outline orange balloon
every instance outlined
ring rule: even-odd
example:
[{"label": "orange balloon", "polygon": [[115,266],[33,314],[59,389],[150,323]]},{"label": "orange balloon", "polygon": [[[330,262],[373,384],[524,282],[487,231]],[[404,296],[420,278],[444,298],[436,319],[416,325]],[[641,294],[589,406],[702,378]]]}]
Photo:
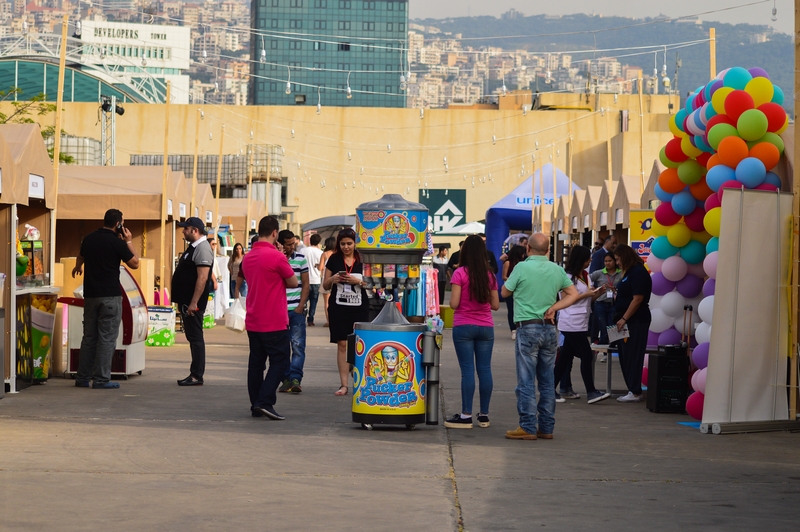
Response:
[{"label": "orange balloon", "polygon": [[720,162],[731,168],[735,169],[740,162],[749,155],[747,143],[739,137],[735,136],[730,136],[725,138],[719,143],[718,150],[718,154]]},{"label": "orange balloon", "polygon": [[709,170],[713,167],[717,165],[722,164],[717,154],[713,154],[709,159],[707,162],[706,166],[707,170]]},{"label": "orange balloon", "polygon": [[769,142],[760,142],[752,147],[749,152],[749,156],[761,160],[764,164],[767,170],[771,170],[778,164],[780,157],[780,153],[777,147],[773,144]]},{"label": "orange balloon", "polygon": [[690,192],[694,198],[703,201],[707,199],[710,195],[714,193],[712,189],[710,189],[706,183],[705,177],[699,181],[689,187]]},{"label": "orange balloon", "polygon": [[670,194],[674,194],[683,190],[686,186],[680,179],[676,168],[668,168],[660,174],[658,182],[662,190]]}]

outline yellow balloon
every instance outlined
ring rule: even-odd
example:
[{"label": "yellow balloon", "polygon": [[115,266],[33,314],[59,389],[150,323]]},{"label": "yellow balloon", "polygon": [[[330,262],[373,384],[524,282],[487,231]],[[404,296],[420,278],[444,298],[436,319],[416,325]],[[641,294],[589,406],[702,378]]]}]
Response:
[{"label": "yellow balloon", "polygon": [[710,240],[711,236],[707,231],[697,232],[692,231],[692,239],[700,242],[705,245]]},{"label": "yellow balloon", "polygon": [[704,218],[704,226],[707,232],[712,236],[719,237],[720,232],[721,216],[721,208],[717,207],[707,212]]},{"label": "yellow balloon", "polygon": [[681,139],[681,148],[684,154],[691,158],[695,158],[702,154],[702,150],[699,149],[692,145],[688,136],[686,136]]},{"label": "yellow balloon", "polygon": [[789,117],[787,116],[784,124],[776,133],[779,135],[783,133],[788,127],[789,123]]},{"label": "yellow balloon", "polygon": [[712,96],[712,106],[718,114],[725,114],[724,102],[727,97],[734,89],[730,87],[722,87],[715,92]]},{"label": "yellow balloon", "polygon": [[685,224],[681,223],[678,223],[668,228],[667,237],[669,243],[676,247],[682,247],[688,244],[691,239],[691,232]]},{"label": "yellow balloon", "polygon": [[774,93],[774,88],[772,83],[769,79],[762,77],[756,77],[749,81],[744,90],[751,95],[754,101],[755,108],[772,100]]},{"label": "yellow balloon", "polygon": [[668,227],[666,227],[657,222],[657,221],[654,217],[651,223],[651,231],[657,236],[667,236]]},{"label": "yellow balloon", "polygon": [[680,130],[677,125],[675,115],[673,115],[669,121],[669,128],[673,135],[677,137],[682,138],[687,137],[687,133]]}]

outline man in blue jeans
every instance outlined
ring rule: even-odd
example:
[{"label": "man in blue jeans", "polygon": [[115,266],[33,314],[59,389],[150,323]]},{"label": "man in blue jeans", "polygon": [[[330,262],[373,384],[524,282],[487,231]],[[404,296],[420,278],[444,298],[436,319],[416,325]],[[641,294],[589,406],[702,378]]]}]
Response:
[{"label": "man in blue jeans", "polygon": [[[518,384],[516,389],[517,403],[520,420],[518,428],[506,432],[506,438],[526,440],[553,439],[555,404],[554,371],[558,332],[554,320],[555,312],[573,304],[580,296],[562,267],[548,261],[550,238],[537,232],[528,241],[528,258],[516,266],[501,290],[503,297],[514,297],[514,320],[517,326],[517,335],[515,349]],[[540,397],[537,402],[534,385],[537,380]],[[563,292],[564,296],[558,301],[558,292]]]},{"label": "man in blue jeans", "polygon": [[305,310],[309,295],[309,273],[308,265],[305,255],[295,251],[297,244],[297,239],[291,230],[284,230],[279,232],[277,240],[283,246],[283,250],[296,276],[298,283],[297,287],[286,288],[287,306],[288,312],[291,349],[291,364],[278,391],[285,393],[302,393],[301,384],[305,357],[306,341],[306,319]]}]

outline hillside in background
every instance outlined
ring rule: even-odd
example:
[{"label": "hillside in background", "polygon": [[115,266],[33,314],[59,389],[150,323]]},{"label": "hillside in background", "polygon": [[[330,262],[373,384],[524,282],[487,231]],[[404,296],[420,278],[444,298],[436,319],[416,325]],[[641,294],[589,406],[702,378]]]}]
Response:
[{"label": "hillside in background", "polygon": [[[490,17],[465,17],[442,19],[419,19],[411,21],[417,24],[437,27],[444,32],[461,33],[465,44],[473,47],[496,46],[507,50],[524,49],[533,52],[558,52],[658,45],[707,39],[710,27],[716,28],[717,46],[717,71],[738,65],[747,68],[757,66],[767,69],[773,81],[784,90],[786,97],[784,106],[793,113],[793,48],[791,35],[773,32],[769,27],[745,24],[734,25],[708,22],[701,23],[660,21],[656,19],[632,19],[620,17],[605,17],[579,14],[559,17],[541,15],[506,19]],[[709,44],[705,43],[667,52],[668,76],[674,77],[676,51],[683,62],[679,73],[679,86],[682,103],[687,93],[709,81]],[[573,60],[596,58],[607,56],[616,57],[621,63],[643,68],[645,73],[651,74],[654,67],[654,54],[630,55],[636,50],[591,54],[574,54]],[[663,60],[663,50],[658,53],[657,64],[660,73]],[[760,36],[766,36],[767,42],[752,44]],[[520,38],[491,38],[509,35],[526,35]],[[468,40],[475,37],[488,38],[484,40]]]}]

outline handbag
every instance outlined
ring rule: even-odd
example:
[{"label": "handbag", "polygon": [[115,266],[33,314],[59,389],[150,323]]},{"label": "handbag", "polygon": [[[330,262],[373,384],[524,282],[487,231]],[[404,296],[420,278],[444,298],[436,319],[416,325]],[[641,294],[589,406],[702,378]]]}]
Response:
[{"label": "handbag", "polygon": [[227,309],[224,314],[225,326],[228,329],[240,333],[245,332],[245,325],[246,311],[244,306],[238,298],[229,309]]}]

